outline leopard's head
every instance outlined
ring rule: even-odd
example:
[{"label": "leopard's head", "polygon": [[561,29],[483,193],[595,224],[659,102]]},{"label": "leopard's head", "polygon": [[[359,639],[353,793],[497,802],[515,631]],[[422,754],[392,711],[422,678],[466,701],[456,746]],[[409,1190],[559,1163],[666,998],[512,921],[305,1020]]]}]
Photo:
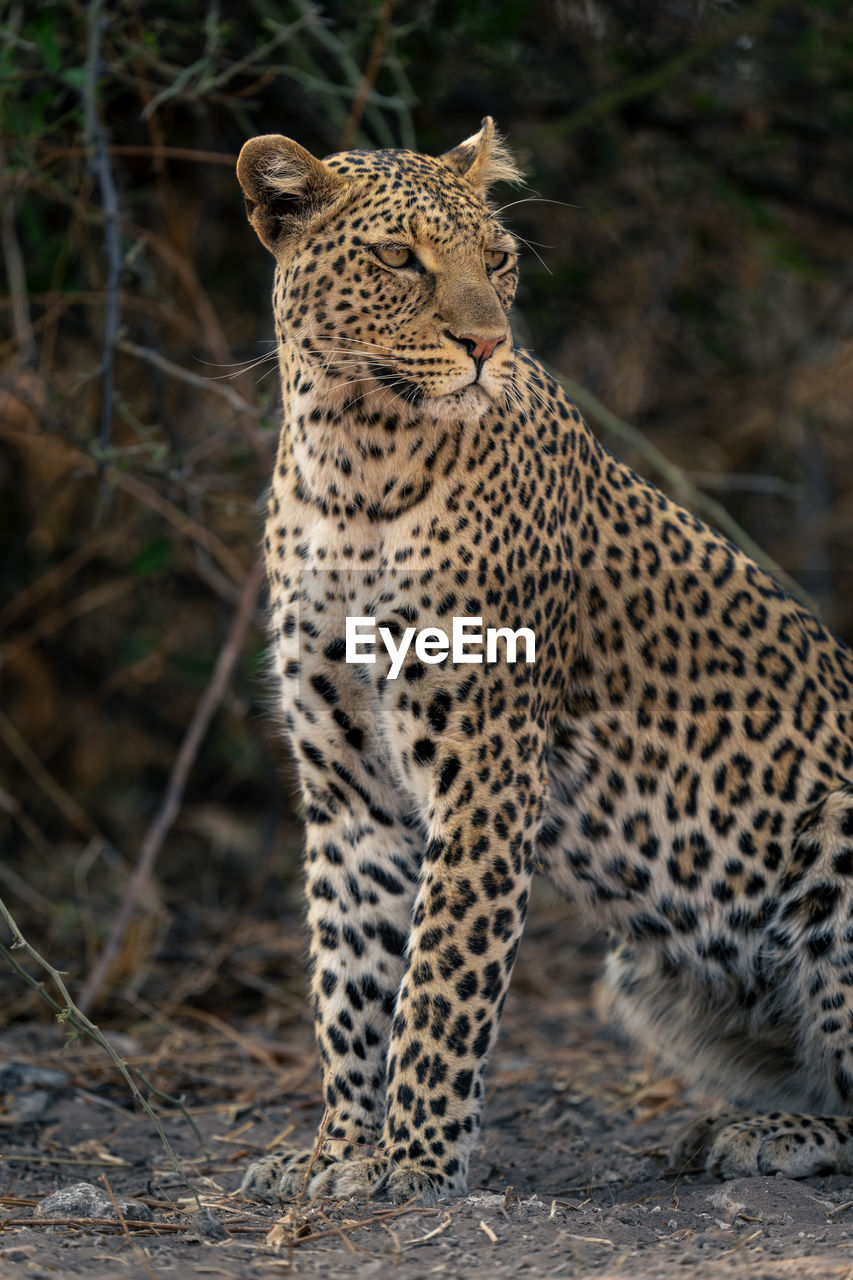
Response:
[{"label": "leopard's head", "polygon": [[517,286],[517,246],[488,203],[488,188],[498,180],[518,181],[519,171],[488,117],[478,132],[448,153],[434,158],[406,150],[346,151],[319,160],[294,141],[279,135],[258,136],[245,144],[238,160],[238,174],[246,199],[249,220],[278,263],[274,304],[282,368],[298,366],[297,385],[310,379],[319,398],[340,408],[352,403],[398,413],[404,420],[426,413],[440,420],[477,418],[507,395],[512,365],[512,339],[507,315]]}]

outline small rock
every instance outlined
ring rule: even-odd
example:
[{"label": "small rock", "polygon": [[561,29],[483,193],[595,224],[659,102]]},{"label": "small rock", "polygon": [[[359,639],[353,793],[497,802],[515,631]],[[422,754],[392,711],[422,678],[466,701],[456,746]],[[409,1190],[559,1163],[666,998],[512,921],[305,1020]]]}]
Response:
[{"label": "small rock", "polygon": [[190,1217],[190,1222],[201,1238],[216,1241],[222,1241],[228,1238],[228,1234],[218,1215],[211,1209],[205,1207]]},{"label": "small rock", "polygon": [[[40,1201],[35,1208],[34,1216],[44,1218],[118,1218],[112,1199],[104,1190],[86,1182],[80,1182],[68,1187],[57,1190]],[[153,1221],[153,1215],[150,1209],[142,1203],[133,1199],[116,1199],[122,1215],[126,1218],[138,1221]]]}]

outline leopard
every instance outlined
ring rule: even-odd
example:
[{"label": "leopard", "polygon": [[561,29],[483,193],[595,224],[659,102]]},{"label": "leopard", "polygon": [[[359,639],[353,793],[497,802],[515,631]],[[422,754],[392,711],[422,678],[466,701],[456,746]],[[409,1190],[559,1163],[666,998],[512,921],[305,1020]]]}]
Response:
[{"label": "leopard", "polygon": [[[245,142],[236,166],[250,224],[275,261],[273,312],[284,410],[264,532],[271,646],[283,730],[292,744],[305,829],[305,893],[312,1008],[326,1110],[313,1147],[277,1149],[248,1166],[241,1194],[272,1203],[297,1196],[431,1201],[466,1194],[469,1159],[481,1127],[486,1067],[498,1030],[535,876],[543,875],[611,940],[602,980],[608,1010],[640,1047],[725,1104],[673,1138],[670,1161],[724,1178],[853,1171],[853,653],[751,557],[611,454],[595,436],[557,378],[513,337],[510,319],[521,251],[491,193],[496,184],[520,182],[520,169],[489,116],[474,135],[437,157],[406,149],[342,150],[321,159],[282,134]],[[451,651],[440,639],[461,618],[464,638],[479,624],[498,636],[491,662],[467,644]],[[374,644],[349,644],[352,622],[363,628]],[[533,656],[517,639],[526,628],[536,638]]]}]

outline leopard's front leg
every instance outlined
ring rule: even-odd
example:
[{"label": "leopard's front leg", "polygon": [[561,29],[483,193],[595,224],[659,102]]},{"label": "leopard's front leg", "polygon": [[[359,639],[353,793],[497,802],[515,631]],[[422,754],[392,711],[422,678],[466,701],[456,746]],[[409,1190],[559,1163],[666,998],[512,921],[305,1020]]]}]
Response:
[{"label": "leopard's front leg", "polygon": [[395,811],[399,798],[388,775],[373,769],[341,740],[327,743],[324,753],[309,745],[300,764],[307,821],[306,882],[310,936],[312,1007],[320,1055],[326,1108],[317,1148],[278,1150],[249,1166],[240,1189],[243,1194],[270,1202],[298,1194],[309,1171],[314,1177],[337,1161],[376,1150],[381,1142],[385,1109],[386,1063],[391,1022],[404,968],[404,954],[419,874],[422,842],[408,815]]},{"label": "leopard's front leg", "polygon": [[503,1004],[525,919],[537,831],[544,804],[538,744],[526,743],[521,759],[505,738],[506,754],[500,764],[501,789],[483,784],[490,771],[474,760],[465,761],[462,750],[447,747],[436,760],[432,817],[421,886],[416,901],[408,957],[392,1029],[387,1074],[387,1104],[381,1157],[346,1160],[327,1169],[311,1180],[311,1194],[335,1196],[372,1192],[400,1200],[419,1195],[425,1202],[465,1192],[469,1158],[479,1130],[483,1100],[483,1075],[498,1029]]}]

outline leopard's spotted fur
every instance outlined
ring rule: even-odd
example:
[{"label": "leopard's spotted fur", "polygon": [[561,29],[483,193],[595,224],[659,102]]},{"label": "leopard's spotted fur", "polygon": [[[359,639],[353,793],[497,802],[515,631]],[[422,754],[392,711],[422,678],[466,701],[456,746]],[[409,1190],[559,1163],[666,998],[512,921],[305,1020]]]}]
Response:
[{"label": "leopard's spotted fur", "polygon": [[[238,165],[252,223],[277,260],[274,300],[285,411],[266,534],[274,651],[287,725],[299,763],[307,829],[307,890],[314,1008],[327,1108],[323,1144],[308,1191],[333,1196],[363,1190],[429,1198],[462,1192],[482,1109],[483,1079],[522,930],[530,882],[537,867],[623,939],[606,975],[615,1010],[639,1039],[739,1105],[849,1114],[853,1100],[853,655],[740,551],[609,455],[537,359],[514,346],[506,318],[516,286],[516,246],[486,202],[488,183],[515,172],[488,119],[480,133],[439,159],[404,151],[348,152],[320,161],[278,135],[247,142]],[[344,618],[367,615],[392,629],[448,627],[453,613],[537,634],[534,664],[433,665],[410,656],[396,681],[380,651],[372,668],[344,663]],[[725,1174],[853,1168],[851,1120],[775,1115],[707,1127],[710,1167]],[[265,1199],[295,1193],[308,1157],[275,1154],[251,1166],[242,1188]],[[702,1135],[680,1142],[680,1159]]]}]

